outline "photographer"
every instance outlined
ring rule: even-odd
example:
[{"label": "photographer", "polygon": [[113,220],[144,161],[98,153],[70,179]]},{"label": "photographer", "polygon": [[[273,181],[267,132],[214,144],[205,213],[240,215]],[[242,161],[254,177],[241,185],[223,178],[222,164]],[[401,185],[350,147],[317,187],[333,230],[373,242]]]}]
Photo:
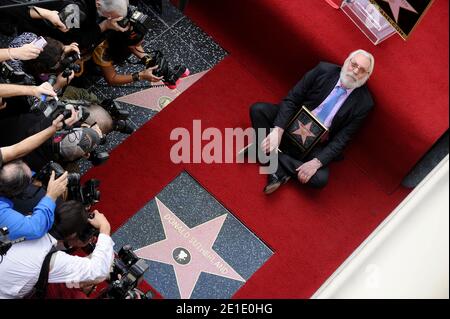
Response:
[{"label": "photographer", "polygon": [[[48,264],[48,283],[64,283],[70,287],[78,287],[84,282],[98,282],[104,280],[108,277],[114,256],[113,248],[114,244],[110,236],[110,225],[105,216],[96,210],[91,219],[83,205],[75,201],[67,201],[57,206],[55,213],[55,222],[48,234],[39,239],[18,243],[12,246],[0,264],[0,298],[23,298],[32,295],[42,267],[45,272],[44,262],[48,253],[52,254]],[[62,247],[83,247],[88,243],[83,235],[87,227],[93,227],[99,231],[96,247],[89,257],[71,256],[62,251],[54,251]]]},{"label": "photographer", "polygon": [[22,194],[31,183],[32,173],[29,167],[23,162],[18,159],[3,166],[0,171],[0,225],[8,227],[9,231],[9,236],[12,240],[23,237],[28,240],[37,239],[43,237],[53,225],[55,204],[57,198],[65,192],[67,184],[67,172],[61,175],[59,178],[55,179],[55,172],[51,174],[46,193],[46,196],[42,198],[33,210],[32,215],[26,216],[18,212],[13,209],[12,199]]},{"label": "photographer", "polygon": [[[80,127],[76,127],[72,129],[59,131],[31,153],[24,157],[24,161],[29,165],[32,170],[39,171],[50,161],[54,161],[64,165],[77,160],[83,157],[89,157],[91,152],[99,145],[103,134],[97,124],[89,126],[83,122]],[[51,123],[51,118],[47,118],[41,113],[26,113],[0,121],[0,145],[9,145],[14,144],[40,131]],[[72,105],[71,109],[72,115],[65,123],[70,127],[79,122],[78,113]]]},{"label": "photographer", "polygon": [[128,31],[124,33],[116,32],[110,33],[106,40],[96,47],[92,56],[93,58],[93,62],[100,68],[107,83],[114,86],[126,84],[141,80],[145,80],[151,82],[160,82],[164,77],[154,75],[153,72],[158,66],[151,67],[142,71],[128,74],[118,74],[115,66],[121,64],[132,54],[133,54],[140,59],[144,58],[145,53],[141,45],[143,39],[143,35],[138,36],[137,34],[132,38]]},{"label": "photographer", "polygon": [[[12,145],[4,147],[0,147],[0,170],[3,164],[22,157],[26,155],[38,147],[54,135],[57,131],[63,127],[63,115],[59,115],[52,123],[52,125],[46,128],[41,131],[34,134]],[[65,121],[70,124],[70,119]]]},{"label": "photographer", "polygon": [[[44,4],[37,7],[26,7],[11,9],[5,12],[6,16],[13,21],[16,19],[22,23],[17,26],[19,32],[28,31],[52,37],[66,44],[74,42],[79,43],[82,51],[91,51],[102,41],[103,33],[108,30],[124,31],[128,29],[122,27],[117,24],[127,13],[128,0],[75,0],[71,1],[62,1],[56,4]],[[66,10],[68,4],[75,4],[79,13],[77,20],[79,23],[79,27],[72,27],[68,28],[62,21],[67,15],[68,10]],[[13,4],[14,0],[1,0],[0,3],[5,4]]]}]

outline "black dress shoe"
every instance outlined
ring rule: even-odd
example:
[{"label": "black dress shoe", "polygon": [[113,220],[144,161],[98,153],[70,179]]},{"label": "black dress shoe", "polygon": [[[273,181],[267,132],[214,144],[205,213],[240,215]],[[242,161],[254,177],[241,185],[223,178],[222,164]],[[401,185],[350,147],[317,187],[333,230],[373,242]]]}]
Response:
[{"label": "black dress shoe", "polygon": [[268,177],[268,183],[263,190],[266,195],[270,194],[277,190],[280,186],[286,183],[290,178],[290,176],[286,176],[280,177],[276,174],[274,173],[275,174],[270,174]]}]

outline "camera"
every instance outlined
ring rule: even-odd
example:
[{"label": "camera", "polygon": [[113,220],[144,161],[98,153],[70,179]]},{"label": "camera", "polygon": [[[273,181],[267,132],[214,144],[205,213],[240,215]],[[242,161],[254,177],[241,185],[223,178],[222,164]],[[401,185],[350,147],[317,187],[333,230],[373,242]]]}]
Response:
[{"label": "camera", "polygon": [[42,112],[45,117],[54,119],[58,117],[60,114],[64,114],[64,119],[70,118],[72,114],[71,109],[71,105],[77,112],[78,110],[78,115],[77,122],[84,122],[88,118],[90,114],[87,108],[81,104],[77,104],[75,100],[74,103],[68,103],[67,101],[63,101],[54,99],[43,101],[37,104],[32,106],[30,110],[33,112]]},{"label": "camera", "polygon": [[110,115],[113,121],[113,130],[126,134],[130,134],[134,132],[135,128],[131,126],[129,121],[127,121],[130,113],[126,110],[122,109],[118,102],[111,99],[106,99],[102,101],[101,105]]},{"label": "camera", "polygon": [[71,75],[72,71],[75,73],[80,73],[81,71],[81,66],[75,62],[81,59],[79,54],[75,52],[71,52],[69,55],[64,58],[61,62],[61,66],[63,70],[62,72],[62,76],[66,78],[67,78]]},{"label": "camera", "polygon": [[130,245],[125,245],[119,250],[118,255],[115,259],[108,283],[108,287],[100,294],[99,298],[116,299],[135,299],[140,297],[142,299],[151,299],[151,293],[144,294],[136,288],[140,282],[144,274],[149,268],[145,260],[138,258]]},{"label": "camera", "polygon": [[9,64],[6,62],[2,62],[0,65],[0,82],[11,84],[28,85],[34,85],[35,83],[34,78],[29,75],[21,71],[15,71],[13,67]]},{"label": "camera", "polygon": [[146,69],[158,65],[157,69],[153,71],[153,74],[160,77],[163,77],[162,81],[170,88],[175,88],[177,84],[178,79],[188,72],[187,67],[180,65],[175,66],[173,70],[169,66],[169,64],[161,51],[155,50],[144,56],[141,61],[145,66]]},{"label": "camera", "polygon": [[118,22],[119,25],[124,28],[128,25],[130,24],[137,31],[143,34],[145,34],[147,31],[151,26],[151,21],[148,15],[145,14],[139,11],[138,11],[137,7],[130,5],[129,4],[127,12],[127,16]]},{"label": "camera", "polygon": [[[67,185],[68,195],[68,200],[75,200],[81,202],[84,206],[88,206],[92,205],[96,203],[100,200],[100,191],[98,190],[100,182],[99,180],[93,179],[88,180],[84,185],[81,185],[80,180],[80,174],[76,173],[68,173],[68,181]],[[47,188],[50,177],[52,171],[55,171],[55,179],[60,177],[65,171],[62,166],[55,162],[50,161],[35,175],[34,179],[40,181]]]},{"label": "camera", "polygon": [[[7,227],[3,227],[1,228],[0,229],[0,255],[1,257],[5,255],[6,255],[7,251],[11,248],[13,244],[24,241],[26,237],[22,237],[12,241],[8,239],[8,237],[9,231]],[[0,262],[1,264],[1,259]]]}]

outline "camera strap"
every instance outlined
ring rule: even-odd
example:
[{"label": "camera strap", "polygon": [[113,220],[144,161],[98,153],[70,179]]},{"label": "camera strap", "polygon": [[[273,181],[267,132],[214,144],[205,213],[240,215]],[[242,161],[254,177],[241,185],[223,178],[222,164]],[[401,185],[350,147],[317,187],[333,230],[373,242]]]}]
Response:
[{"label": "camera strap", "polygon": [[26,299],[44,299],[46,295],[48,284],[49,271],[51,259],[52,256],[57,250],[55,246],[52,246],[52,247],[46,256],[43,262],[37,283],[36,283],[31,292],[27,295]]}]

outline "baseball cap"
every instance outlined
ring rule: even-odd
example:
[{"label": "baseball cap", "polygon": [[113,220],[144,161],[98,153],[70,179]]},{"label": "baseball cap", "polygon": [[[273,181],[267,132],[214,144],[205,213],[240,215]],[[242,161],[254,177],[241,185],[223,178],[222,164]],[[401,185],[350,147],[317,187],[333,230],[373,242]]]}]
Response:
[{"label": "baseball cap", "polygon": [[84,155],[94,150],[100,142],[100,137],[98,133],[91,128],[82,127],[84,128],[75,128],[61,140],[59,150],[60,148],[60,155],[66,160],[71,161],[76,160],[80,158]]}]

